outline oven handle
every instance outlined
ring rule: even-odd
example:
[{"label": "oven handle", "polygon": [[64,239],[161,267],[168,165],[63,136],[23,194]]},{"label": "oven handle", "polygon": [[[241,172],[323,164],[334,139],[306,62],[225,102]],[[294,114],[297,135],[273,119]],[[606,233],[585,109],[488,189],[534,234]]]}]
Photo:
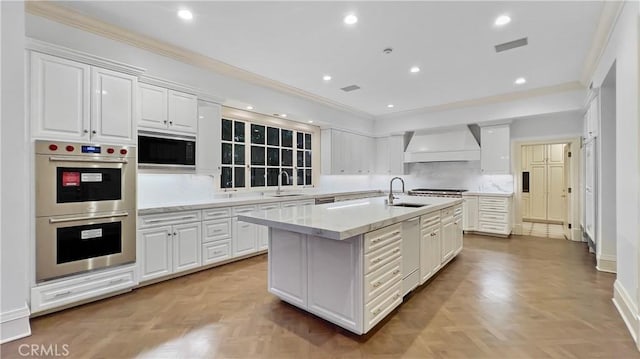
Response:
[{"label": "oven handle", "polygon": [[121,217],[125,217],[129,215],[128,212],[120,212],[122,213],[109,214],[94,216],[73,217],[60,219],[50,218],[49,221],[51,224],[58,223],[77,221],[97,219],[114,218]]},{"label": "oven handle", "polygon": [[79,162],[112,163],[121,163],[126,164],[129,162],[125,159],[104,159],[88,158],[66,157],[57,157],[53,156],[49,158],[50,162]]}]

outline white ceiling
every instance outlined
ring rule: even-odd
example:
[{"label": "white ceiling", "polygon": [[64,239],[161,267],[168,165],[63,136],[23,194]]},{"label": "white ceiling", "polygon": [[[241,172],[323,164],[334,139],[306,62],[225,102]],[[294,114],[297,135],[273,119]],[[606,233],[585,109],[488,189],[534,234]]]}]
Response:
[{"label": "white ceiling", "polygon": [[[555,85],[579,80],[597,25],[603,3],[591,1],[545,2],[246,2],[87,2],[64,3],[69,7],[107,22],[202,54],[285,84],[377,116],[391,113]],[[525,37],[529,38],[529,46],[496,54],[493,45]],[[194,20],[188,23],[176,17],[177,10],[184,6],[194,13]],[[492,22],[500,14],[510,14],[512,23],[497,29]],[[348,13],[356,13],[360,21],[354,26],[346,26],[341,19]],[[359,85],[362,90],[346,93],[339,88],[354,84]],[[514,79],[524,76],[528,82],[522,86],[514,86]],[[423,70],[417,74],[409,74],[409,68],[415,64]],[[381,50],[390,46],[395,50],[387,56]],[[329,83],[322,80],[324,73],[334,77]],[[389,103],[396,105],[393,109],[386,108]],[[250,99],[239,99],[251,103]]]}]

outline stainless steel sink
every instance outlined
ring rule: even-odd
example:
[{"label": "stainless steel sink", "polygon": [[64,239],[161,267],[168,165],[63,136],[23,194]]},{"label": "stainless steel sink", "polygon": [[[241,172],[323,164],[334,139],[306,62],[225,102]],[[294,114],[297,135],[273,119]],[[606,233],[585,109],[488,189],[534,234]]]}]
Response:
[{"label": "stainless steel sink", "polygon": [[428,204],[424,204],[406,203],[396,203],[398,204],[394,204],[391,206],[398,207],[403,207],[418,208],[426,206],[428,206]]},{"label": "stainless steel sink", "polygon": [[271,197],[288,197],[301,196],[304,194],[279,194],[275,195],[271,195]]}]

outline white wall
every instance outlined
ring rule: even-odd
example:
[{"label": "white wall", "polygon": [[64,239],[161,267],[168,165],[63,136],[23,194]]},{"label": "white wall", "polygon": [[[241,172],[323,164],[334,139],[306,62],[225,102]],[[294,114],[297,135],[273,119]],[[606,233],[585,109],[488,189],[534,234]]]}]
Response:
[{"label": "white wall", "polygon": [[298,97],[293,96],[193,66],[123,43],[119,42],[36,16],[28,14],[26,18],[26,33],[29,37],[144,68],[147,70],[146,74],[162,78],[201,89],[213,95],[239,102],[251,104],[257,109],[264,108],[275,108],[273,112],[290,114],[290,118],[312,119],[316,125],[328,125],[367,134],[372,132],[374,123],[370,119],[345,112]]},{"label": "white wall", "polygon": [[572,111],[546,114],[535,116],[530,116],[514,120],[511,125],[510,130],[512,140],[543,140],[557,138],[563,138],[578,137],[582,135],[583,129],[583,122],[584,110]]},{"label": "white wall", "polygon": [[639,5],[637,1],[625,2],[614,29],[600,58],[592,79],[594,87],[600,87],[613,63],[616,62],[616,186],[617,240],[617,278],[615,288],[614,299],[637,338],[638,331],[638,306],[640,302],[640,295],[638,291],[639,263],[640,254],[639,249],[640,214],[638,190],[640,183],[639,129],[638,94],[638,43],[640,39],[638,33],[638,22]]},{"label": "white wall", "polygon": [[0,185],[1,199],[0,220],[0,342],[16,339],[30,334],[28,317],[30,313],[27,305],[28,289],[28,245],[30,236],[29,187],[28,165],[30,162],[28,157],[29,151],[26,135],[24,108],[25,104],[24,91],[24,5],[21,1],[11,2],[2,1],[0,5],[1,47],[1,94],[0,149],[1,156]]},{"label": "white wall", "polygon": [[572,111],[576,111],[582,109],[586,92],[582,89],[511,101],[473,106],[463,108],[432,112],[403,113],[386,116],[375,121],[374,132],[378,135],[423,129],[465,124],[480,123],[506,119],[510,119],[545,114]]}]

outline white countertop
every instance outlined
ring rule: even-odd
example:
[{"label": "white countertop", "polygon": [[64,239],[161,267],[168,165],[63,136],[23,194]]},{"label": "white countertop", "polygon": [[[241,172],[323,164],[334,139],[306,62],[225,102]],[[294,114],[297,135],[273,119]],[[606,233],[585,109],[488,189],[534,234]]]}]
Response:
[{"label": "white countertop", "polygon": [[401,196],[395,203],[408,203],[423,204],[427,206],[417,208],[405,207],[397,207],[385,205],[385,197],[378,197],[312,206],[307,206],[255,211],[247,214],[238,215],[238,220],[259,224],[290,231],[338,240],[342,240],[400,222],[463,202],[461,198],[442,198],[407,196]]},{"label": "white countertop", "polygon": [[[260,192],[244,193],[237,193],[233,192],[221,193],[219,198],[205,198],[199,201],[172,202],[156,203],[138,203],[138,215],[144,215],[171,212],[233,206],[282,202],[296,201],[308,199],[313,199],[321,197],[340,196],[367,194],[369,193],[382,195],[383,193],[378,190],[342,191],[326,191],[314,189],[310,190],[304,189],[297,191],[288,189],[281,193],[287,196],[276,197],[268,193],[262,196]],[[229,194],[232,197],[221,197]],[[291,194],[300,194],[293,196],[288,196]]]},{"label": "white countertop", "polygon": [[463,193],[463,196],[486,196],[507,197],[511,197],[513,196],[513,192],[497,192],[477,191],[468,191]]}]

